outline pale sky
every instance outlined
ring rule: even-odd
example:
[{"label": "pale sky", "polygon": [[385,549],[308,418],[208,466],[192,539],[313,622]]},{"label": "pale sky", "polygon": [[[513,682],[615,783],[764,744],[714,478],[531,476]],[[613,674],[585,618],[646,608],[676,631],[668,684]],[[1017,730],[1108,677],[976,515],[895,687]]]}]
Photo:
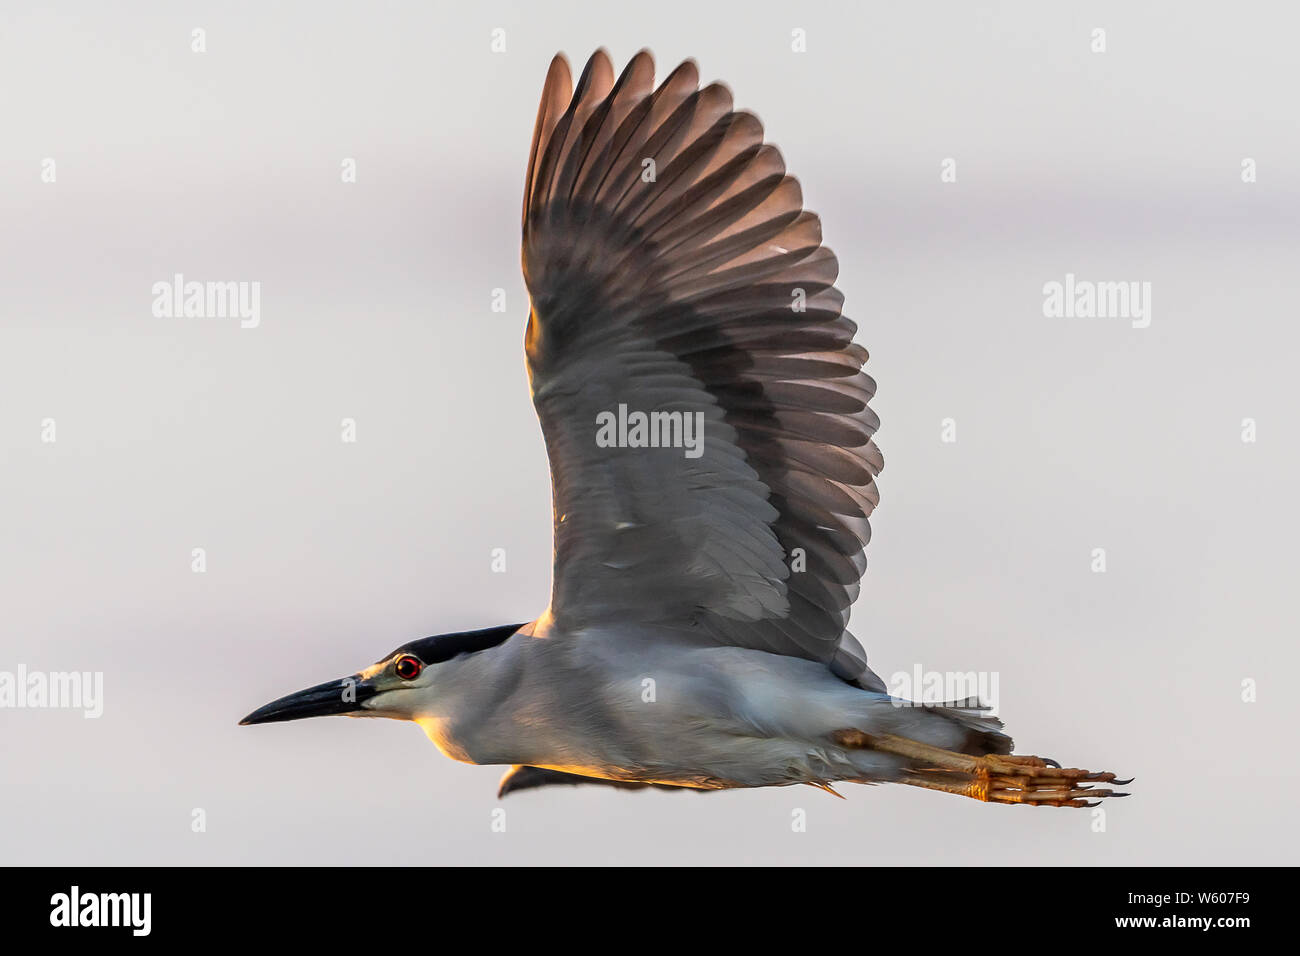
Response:
[{"label": "pale sky", "polygon": [[[0,87],[6,91],[0,165],[0,515],[0,670],[102,672],[104,713],[0,708],[0,862],[19,864],[831,863],[850,864],[1092,864],[1295,863],[1295,618],[1297,265],[1300,177],[1294,10],[1180,3],[1059,5],[678,3],[610,4],[66,4],[64,13],[8,2],[0,32]],[[499,769],[444,759],[414,725],[333,718],[240,729],[237,719],[273,697],[352,672],[414,637],[535,618],[547,604],[551,550],[548,471],[520,354],[527,304],[518,266],[519,209],[529,138],[547,62],[562,49],[578,68],[602,44],[620,65],[643,45],[655,52],[661,76],[688,55],[763,120],[841,261],[840,283],[877,381],[884,468],[866,579],[851,625],[882,676],[920,669],[996,672],[1001,714],[1021,751],[1135,775],[1134,797],[1093,813],[990,806],[902,787],[843,787],[845,802],[806,787],[703,795],[558,788],[495,800]],[[260,322],[155,317],[151,287],[175,276],[260,284]],[[1078,279],[1150,283],[1150,319],[1045,317],[1043,286]],[[506,52],[490,51],[492,29],[505,30]]]}]

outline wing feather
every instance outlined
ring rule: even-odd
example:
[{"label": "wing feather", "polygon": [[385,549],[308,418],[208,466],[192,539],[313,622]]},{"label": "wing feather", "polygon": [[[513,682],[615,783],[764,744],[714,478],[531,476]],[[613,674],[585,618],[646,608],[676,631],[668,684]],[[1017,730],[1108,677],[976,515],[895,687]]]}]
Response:
[{"label": "wing feather", "polygon": [[[555,562],[550,618],[567,631],[624,619],[687,624],[705,639],[822,661],[847,680],[880,685],[846,624],[859,591],[882,457],[872,438],[880,422],[868,406],[876,385],[862,370],[868,353],[852,340],[857,326],[843,314],[836,257],[822,243],[821,220],[803,207],[802,190],[753,113],[734,110],[730,91],[720,83],[700,87],[698,68],[687,60],[653,88],[654,64],[648,52],[637,53],[616,80],[608,55],[598,50],[574,87],[564,57],[553,60],[544,87],[525,181],[522,261],[532,304],[525,344],[530,380],[551,463],[555,514]],[[604,447],[598,429],[626,410],[680,420],[679,445]],[[701,425],[697,455],[685,441],[687,421]]]}]

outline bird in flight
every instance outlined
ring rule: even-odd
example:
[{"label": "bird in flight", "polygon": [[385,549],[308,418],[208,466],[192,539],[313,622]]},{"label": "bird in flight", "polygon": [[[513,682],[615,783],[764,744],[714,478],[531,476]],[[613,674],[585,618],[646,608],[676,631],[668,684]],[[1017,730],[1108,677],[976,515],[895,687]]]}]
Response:
[{"label": "bird in flight", "polygon": [[640,51],[617,78],[607,53],[597,51],[574,86],[566,58],[555,56],[545,81],[526,173],[521,258],[531,304],[524,344],[531,389],[550,463],[553,493],[554,564],[550,605],[532,622],[410,641],[351,677],[320,684],[262,706],[240,722],[253,725],[329,714],[414,720],[446,755],[468,763],[510,765],[499,793],[555,784],[717,789],[892,782],[999,803],[1081,807],[1118,794],[1114,774],[1067,768],[1039,757],[1015,754],[1000,721],[976,706],[916,704],[891,697],[846,625],[860,585],[882,458],[872,438],[879,421],[867,405],[876,390],[836,287],[837,259],[822,243],[821,225],[754,114],[734,109],[729,89],[716,83],[701,87],[696,64],[685,61],[655,87],[653,57]]}]

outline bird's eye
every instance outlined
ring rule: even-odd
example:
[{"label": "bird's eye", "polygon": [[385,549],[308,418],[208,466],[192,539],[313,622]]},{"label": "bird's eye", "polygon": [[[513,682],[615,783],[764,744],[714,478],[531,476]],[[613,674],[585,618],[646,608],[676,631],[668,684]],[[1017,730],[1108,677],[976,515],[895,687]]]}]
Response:
[{"label": "bird's eye", "polygon": [[403,655],[396,660],[395,667],[395,671],[398,676],[404,680],[412,680],[419,676],[423,667],[423,663],[416,657],[409,655]]}]

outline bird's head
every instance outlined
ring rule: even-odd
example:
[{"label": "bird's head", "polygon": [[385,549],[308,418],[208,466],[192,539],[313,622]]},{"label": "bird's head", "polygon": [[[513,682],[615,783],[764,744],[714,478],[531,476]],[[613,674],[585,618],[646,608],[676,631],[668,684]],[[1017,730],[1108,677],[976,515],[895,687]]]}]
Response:
[{"label": "bird's head", "polygon": [[267,723],[322,716],[384,717],[412,720],[422,715],[435,690],[440,665],[464,654],[479,652],[503,643],[524,625],[510,625],[489,629],[440,635],[411,642],[398,648],[374,664],[350,676],[313,686],[270,702],[240,720],[241,725]]}]

